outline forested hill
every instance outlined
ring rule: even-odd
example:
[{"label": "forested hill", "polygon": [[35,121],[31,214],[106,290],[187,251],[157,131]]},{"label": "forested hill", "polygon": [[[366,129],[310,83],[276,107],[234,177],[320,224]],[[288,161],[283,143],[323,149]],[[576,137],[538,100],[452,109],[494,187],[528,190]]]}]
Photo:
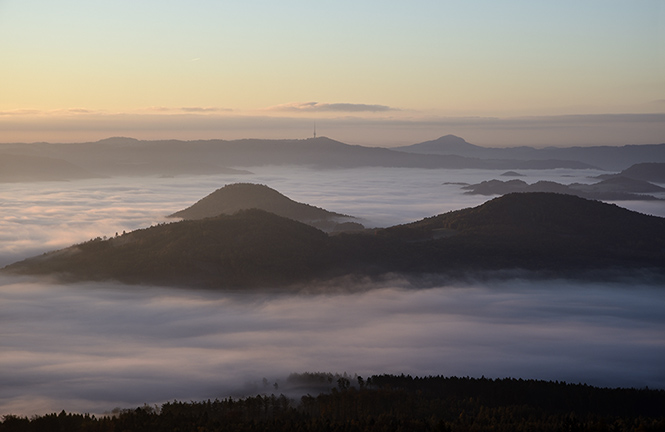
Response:
[{"label": "forested hill", "polygon": [[437,257],[434,263],[428,256],[423,259],[423,270],[436,270],[436,263],[453,268],[494,269],[518,268],[556,270],[563,274],[581,269],[619,269],[643,266],[665,271],[665,218],[645,215],[614,205],[570,195],[544,193],[514,193],[493,199],[477,207],[455,211],[387,229],[380,234],[409,241],[419,239],[425,244],[431,244]]},{"label": "forested hill", "polygon": [[477,207],[443,214],[409,224],[383,229],[330,235],[307,225],[260,210],[251,210],[199,220],[188,220],[139,230],[107,240],[97,239],[7,266],[3,271],[21,274],[57,275],[66,280],[98,280],[115,279],[123,282],[218,288],[273,287],[304,284],[351,275],[376,277],[396,273],[407,275],[432,274],[459,275],[484,271],[525,269],[533,271],[554,272],[557,277],[576,276],[580,273],[599,270],[604,274],[626,270],[647,269],[665,275],[665,218],[643,215],[617,206],[568,195],[545,193],[506,194]]}]

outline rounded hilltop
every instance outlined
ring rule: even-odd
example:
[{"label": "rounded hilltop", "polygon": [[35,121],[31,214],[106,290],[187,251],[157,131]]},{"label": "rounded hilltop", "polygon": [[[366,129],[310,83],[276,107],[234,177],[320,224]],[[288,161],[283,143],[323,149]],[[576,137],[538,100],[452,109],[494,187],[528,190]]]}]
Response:
[{"label": "rounded hilltop", "polygon": [[351,216],[333,212],[307,204],[296,202],[277,191],[263,184],[243,183],[233,183],[218,189],[189,207],[168,216],[174,218],[179,218],[187,220],[195,220],[223,215],[231,215],[241,210],[254,209],[260,209],[284,217],[305,223],[327,231],[333,231],[338,224],[350,222],[356,218]]}]

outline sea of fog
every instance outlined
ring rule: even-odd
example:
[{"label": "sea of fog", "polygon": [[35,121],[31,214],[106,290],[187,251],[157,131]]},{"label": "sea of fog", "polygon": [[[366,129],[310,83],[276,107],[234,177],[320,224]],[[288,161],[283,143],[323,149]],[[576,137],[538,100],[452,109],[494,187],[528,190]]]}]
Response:
[{"label": "sea of fog", "polygon": [[[218,293],[188,289],[128,286],[105,283],[64,285],[27,278],[0,277],[0,414],[32,415],[62,410],[97,413],[172,400],[198,400],[276,391],[259,385],[264,378],[279,384],[292,372],[320,371],[367,375],[384,373],[529,378],[587,383],[591,385],[665,388],[665,289],[645,278],[621,283],[601,283],[523,278],[473,282],[417,290],[400,278],[360,290],[335,290],[327,294]],[[408,222],[447,211],[481,204],[489,197],[464,195],[456,183],[474,183],[500,177],[497,171],[376,168],[318,171],[300,167],[253,167],[250,175],[106,179],[86,181],[5,184],[0,198],[0,265],[93,238],[107,236],[167,221],[164,216],[188,206],[225,184],[237,182],[263,183],[296,200],[361,218],[366,226],[385,226]],[[593,183],[594,170],[520,171],[529,184],[538,180]],[[665,217],[663,202],[621,202],[624,207]]]}]

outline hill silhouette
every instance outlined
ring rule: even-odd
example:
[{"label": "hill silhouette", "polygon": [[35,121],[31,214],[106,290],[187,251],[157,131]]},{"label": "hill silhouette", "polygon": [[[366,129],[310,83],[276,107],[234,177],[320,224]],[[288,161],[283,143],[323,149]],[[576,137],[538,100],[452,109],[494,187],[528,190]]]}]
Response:
[{"label": "hill silhouette", "polygon": [[585,268],[618,269],[638,266],[665,269],[665,218],[645,215],[614,205],[565,194],[543,193],[512,193],[489,201],[478,207],[451,212],[412,223],[387,229],[388,233],[407,239],[417,238],[439,244],[440,259],[447,259],[462,267],[500,269],[505,268],[552,269],[565,273]]},{"label": "hill silhouette", "polygon": [[588,168],[593,164],[569,160],[511,160],[507,158],[492,160],[473,156],[418,154],[385,148],[350,145],[325,137],[305,139],[270,140],[252,139],[228,140],[199,140],[191,141],[169,140],[147,141],[118,137],[87,143],[51,144],[44,143],[16,144],[0,144],[0,155],[9,154],[38,155],[68,162],[100,175],[144,176],[151,175],[167,176],[189,174],[215,174],[222,173],[240,175],[247,172],[236,168],[271,165],[297,165],[328,169],[367,167],[444,168],[457,169],[469,168],[490,169]]},{"label": "hill silhouette", "polygon": [[198,220],[187,220],[139,230],[107,240],[97,239],[7,266],[4,270],[9,273],[52,275],[68,281],[113,279],[121,282],[228,289],[254,287],[282,287],[351,276],[366,277],[382,277],[389,274],[400,274],[417,278],[427,274],[464,277],[486,271],[525,269],[562,277],[580,277],[591,273],[606,277],[624,270],[649,270],[661,276],[665,274],[665,218],[644,215],[613,205],[569,195],[549,193],[515,193],[496,198],[477,207],[443,214],[408,224],[382,229],[340,234],[332,236],[305,224],[257,209]]},{"label": "hill silhouette", "polygon": [[[265,185],[246,183],[237,183],[224,186],[185,209],[167,216],[173,218],[179,218],[192,220],[218,216],[223,214],[230,215],[242,210],[254,208],[267,211],[284,217],[309,224],[325,231],[332,231],[343,223],[342,228],[354,219],[352,216],[331,212],[321,208],[297,202],[287,197],[275,190]],[[359,225],[351,225],[357,228]]]},{"label": "hill silhouette", "polygon": [[593,184],[587,184],[575,183],[566,185],[550,181],[539,181],[531,184],[519,179],[504,181],[495,179],[461,187],[466,190],[465,194],[480,195],[500,195],[517,192],[552,192],[575,195],[585,198],[610,201],[629,200],[655,200],[660,199],[647,193],[665,193],[665,188],[645,181],[619,175],[604,177],[605,179]]},{"label": "hill silhouette", "polygon": [[279,286],[297,282],[312,276],[312,270],[321,268],[319,251],[325,247],[327,235],[316,228],[260,210],[252,209],[233,214],[198,220],[188,220],[141,229],[106,240],[100,238],[20,262],[9,269],[21,273],[54,275],[66,281],[81,280],[117,280],[123,283],[220,287],[231,288],[241,286]]},{"label": "hill silhouette", "polygon": [[471,144],[462,138],[451,134],[440,137],[437,139],[415,144],[405,146],[397,147],[400,151],[419,153],[448,154],[453,154],[470,156],[479,154],[483,151],[483,147]]},{"label": "hill silhouette", "polygon": [[601,179],[609,179],[619,177],[628,178],[650,182],[659,183],[665,183],[665,163],[651,162],[646,163],[639,163],[631,166],[617,174],[605,174],[597,177]]}]

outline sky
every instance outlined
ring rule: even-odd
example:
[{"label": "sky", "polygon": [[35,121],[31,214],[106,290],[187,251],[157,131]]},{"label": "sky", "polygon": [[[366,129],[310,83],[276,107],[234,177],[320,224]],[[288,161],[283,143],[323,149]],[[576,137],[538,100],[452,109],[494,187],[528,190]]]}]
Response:
[{"label": "sky", "polygon": [[[541,137],[523,131],[535,123],[577,120],[582,116],[593,125],[557,139],[580,145],[662,143],[665,120],[645,120],[640,114],[665,114],[665,4],[660,0],[619,1],[601,0],[545,2],[511,1],[334,1],[166,1],[0,0],[0,142],[95,140],[114,135],[127,135],[143,139],[177,138],[181,139],[262,137],[295,138],[312,136],[315,120],[319,133],[362,144],[391,146],[458,132],[483,145],[556,144],[555,131],[538,129]],[[597,115],[616,115],[608,128]]]}]

